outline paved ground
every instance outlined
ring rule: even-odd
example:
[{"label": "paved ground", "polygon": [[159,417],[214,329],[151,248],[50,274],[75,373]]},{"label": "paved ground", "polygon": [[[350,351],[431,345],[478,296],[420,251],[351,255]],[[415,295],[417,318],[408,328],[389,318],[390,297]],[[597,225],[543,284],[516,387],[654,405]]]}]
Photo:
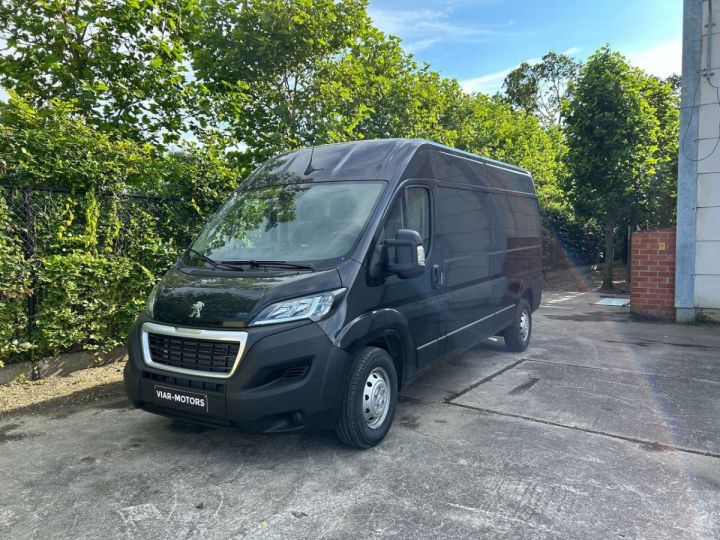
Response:
[{"label": "paved ground", "polygon": [[441,365],[404,393],[392,431],[380,447],[363,453],[343,447],[332,434],[261,436],[191,427],[127,408],[121,400],[98,401],[96,405],[35,415],[24,414],[0,417],[0,529],[5,537],[260,537],[347,538],[389,536],[414,537],[601,538],[720,538],[720,329],[630,322],[625,309],[593,306],[594,296],[550,293],[537,317],[532,347],[519,356],[505,353],[499,343],[489,342],[454,362]]}]

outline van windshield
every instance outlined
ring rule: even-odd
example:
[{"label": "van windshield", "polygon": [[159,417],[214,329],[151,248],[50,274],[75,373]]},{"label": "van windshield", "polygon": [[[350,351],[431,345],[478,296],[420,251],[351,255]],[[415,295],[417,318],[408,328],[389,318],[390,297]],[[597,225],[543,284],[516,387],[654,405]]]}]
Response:
[{"label": "van windshield", "polygon": [[281,185],[237,191],[214,216],[191,246],[192,252],[217,261],[314,261],[338,258],[348,253],[355,245],[367,222],[385,184],[378,181],[310,183]]}]

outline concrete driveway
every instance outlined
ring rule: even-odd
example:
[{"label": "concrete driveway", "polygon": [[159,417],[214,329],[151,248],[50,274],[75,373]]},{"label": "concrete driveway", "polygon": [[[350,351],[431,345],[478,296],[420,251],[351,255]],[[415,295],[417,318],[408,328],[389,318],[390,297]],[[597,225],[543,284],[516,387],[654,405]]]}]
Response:
[{"label": "concrete driveway", "polygon": [[504,352],[500,342],[491,341],[451,363],[440,365],[404,392],[392,431],[379,447],[362,453],[342,446],[332,434],[260,436],[189,426],[127,408],[123,401],[104,401],[94,406],[39,415],[19,414],[0,418],[0,529],[6,537],[134,537],[157,538],[198,537],[347,538],[393,536],[405,537],[606,538],[720,538],[720,329],[629,321],[626,309],[593,305],[595,295],[547,293],[536,317],[532,347],[519,356]]}]

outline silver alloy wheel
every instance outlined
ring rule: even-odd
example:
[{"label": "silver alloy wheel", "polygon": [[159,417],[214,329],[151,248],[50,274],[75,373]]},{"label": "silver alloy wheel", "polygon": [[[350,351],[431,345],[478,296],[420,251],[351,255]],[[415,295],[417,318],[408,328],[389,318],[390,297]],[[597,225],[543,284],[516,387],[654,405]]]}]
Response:
[{"label": "silver alloy wheel", "polygon": [[376,367],[369,375],[364,386],[362,408],[363,406],[363,415],[367,426],[371,429],[377,429],[384,421],[389,411],[391,394],[390,380],[386,371],[380,367]]},{"label": "silver alloy wheel", "polygon": [[527,310],[523,309],[521,313],[520,320],[520,338],[523,343],[528,340],[530,329],[530,316]]}]

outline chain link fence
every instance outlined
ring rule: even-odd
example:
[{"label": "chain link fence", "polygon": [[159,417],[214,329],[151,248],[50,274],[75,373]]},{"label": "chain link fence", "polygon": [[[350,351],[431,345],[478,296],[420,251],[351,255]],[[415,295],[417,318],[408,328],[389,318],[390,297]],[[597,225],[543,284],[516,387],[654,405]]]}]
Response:
[{"label": "chain link fence", "polygon": [[202,219],[191,204],[180,198],[147,196],[123,193],[105,193],[74,191],[38,186],[19,186],[5,185],[0,191],[0,364],[39,359],[46,355],[88,348],[101,348],[119,343],[153,283],[176,258],[202,226]]}]

